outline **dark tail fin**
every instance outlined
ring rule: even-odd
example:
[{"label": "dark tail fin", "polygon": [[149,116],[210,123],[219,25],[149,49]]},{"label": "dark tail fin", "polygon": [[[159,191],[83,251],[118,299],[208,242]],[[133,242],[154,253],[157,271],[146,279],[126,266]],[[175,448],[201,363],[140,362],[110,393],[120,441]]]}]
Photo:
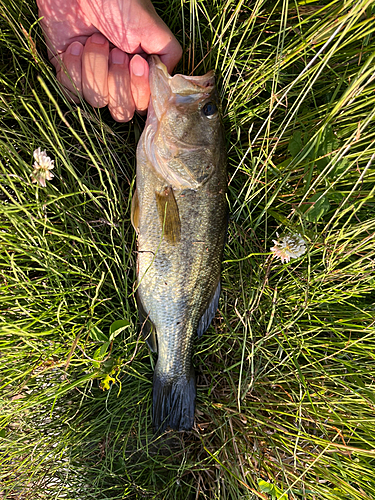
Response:
[{"label": "dark tail fin", "polygon": [[191,430],[194,422],[194,417],[196,393],[195,378],[193,367],[189,377],[181,376],[180,378],[170,379],[164,374],[158,373],[156,368],[154,375],[153,388],[153,425],[156,433],[161,433],[168,427],[177,430]]}]

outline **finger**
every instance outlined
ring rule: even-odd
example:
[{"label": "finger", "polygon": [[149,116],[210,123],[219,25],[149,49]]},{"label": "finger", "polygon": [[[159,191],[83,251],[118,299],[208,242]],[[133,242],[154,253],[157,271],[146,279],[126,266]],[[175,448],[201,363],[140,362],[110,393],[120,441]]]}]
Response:
[{"label": "finger", "polygon": [[131,90],[130,76],[129,71],[129,56],[119,49],[116,48],[111,51],[110,56],[108,79],[108,90],[109,94],[108,107],[113,118],[119,122],[128,122],[134,116],[135,106]]},{"label": "finger", "polygon": [[83,95],[87,102],[94,107],[103,107],[107,105],[108,101],[108,68],[109,44],[105,37],[97,32],[87,39],[82,56],[82,89]]},{"label": "finger", "polygon": [[169,73],[171,74],[173,70],[181,58],[182,56],[182,49],[178,41],[173,37],[168,44],[164,47],[163,52],[159,54],[161,61],[165,64],[167,68]]},{"label": "finger", "polygon": [[61,68],[60,78],[59,79],[62,84],[71,92],[76,95],[82,92],[82,59],[83,45],[79,42],[73,42],[67,49],[63,56],[63,60],[65,68]]},{"label": "finger", "polygon": [[147,0],[149,4],[147,10],[151,17],[148,21],[145,19],[142,24],[143,26],[142,35],[140,39],[140,45],[143,51],[149,54],[154,54],[158,55],[166,66],[170,74],[174,68],[182,57],[182,49],[179,43],[171,31],[161,18],[157,14],[153,5]]},{"label": "finger", "polygon": [[147,109],[149,101],[150,95],[150,90],[148,78],[149,76],[149,67],[145,59],[138,55],[134,55],[130,62],[130,68],[131,90],[135,105],[135,109],[139,112],[143,112]]},{"label": "finger", "polygon": [[62,73],[63,71],[60,66],[56,74],[57,78],[57,80],[61,83],[60,88],[60,89],[65,96],[68,100],[69,101],[74,102],[78,104],[80,102],[79,98],[64,86],[61,81],[62,77]]}]

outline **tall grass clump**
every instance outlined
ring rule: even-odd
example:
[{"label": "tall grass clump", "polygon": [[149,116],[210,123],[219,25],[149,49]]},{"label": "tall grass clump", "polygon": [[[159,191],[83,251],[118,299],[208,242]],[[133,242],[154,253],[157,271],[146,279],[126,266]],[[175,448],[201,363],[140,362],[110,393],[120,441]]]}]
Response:
[{"label": "tall grass clump", "polygon": [[[195,347],[198,393],[194,431],[153,437],[150,413],[154,360],[139,333],[134,295],[135,237],[129,220],[135,170],[135,147],[145,120],[139,116],[126,125],[113,122],[107,110],[94,110],[83,101],[77,106],[67,101],[46,58],[45,47],[34,3],[0,0],[0,198],[0,496],[5,499],[116,499],[133,498],[367,500],[375,498],[374,384],[375,370],[375,9],[371,1],[292,2],[227,0],[154,2],[157,9],[184,46],[184,57],[176,71],[197,74],[216,69],[227,135],[230,220],[223,265],[221,306],[212,325]],[[54,178],[43,188],[31,182],[33,151],[39,147],[54,160]],[[306,253],[283,264],[269,249],[287,235],[300,235],[306,243]]]}]

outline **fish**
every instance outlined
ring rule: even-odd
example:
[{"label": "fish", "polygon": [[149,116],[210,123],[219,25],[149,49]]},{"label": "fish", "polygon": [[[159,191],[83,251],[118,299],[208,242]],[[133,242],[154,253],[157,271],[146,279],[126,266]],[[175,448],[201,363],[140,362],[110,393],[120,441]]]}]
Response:
[{"label": "fish", "polygon": [[161,434],[168,428],[180,431],[191,430],[194,424],[196,385],[192,356],[194,339],[206,331],[217,311],[220,292],[221,264],[227,229],[228,211],[226,195],[227,185],[225,136],[219,109],[220,107],[213,70],[202,76],[170,75],[158,56],[148,57],[150,71],[149,78],[151,95],[145,127],[137,146],[136,189],[132,199],[131,220],[137,234],[136,295],[142,331],[151,350],[158,354],[153,377],[153,401],[152,416],[154,431]]}]

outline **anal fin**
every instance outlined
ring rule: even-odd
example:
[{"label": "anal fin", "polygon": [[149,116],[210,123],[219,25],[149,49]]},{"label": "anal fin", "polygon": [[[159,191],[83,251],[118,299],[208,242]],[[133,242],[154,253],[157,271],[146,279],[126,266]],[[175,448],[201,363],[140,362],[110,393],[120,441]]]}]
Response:
[{"label": "anal fin", "polygon": [[150,319],[149,319],[147,314],[139,297],[138,293],[136,293],[136,299],[138,308],[139,322],[140,320],[142,334],[147,344],[151,351],[157,353],[158,351],[157,339],[156,330],[154,325]]}]

